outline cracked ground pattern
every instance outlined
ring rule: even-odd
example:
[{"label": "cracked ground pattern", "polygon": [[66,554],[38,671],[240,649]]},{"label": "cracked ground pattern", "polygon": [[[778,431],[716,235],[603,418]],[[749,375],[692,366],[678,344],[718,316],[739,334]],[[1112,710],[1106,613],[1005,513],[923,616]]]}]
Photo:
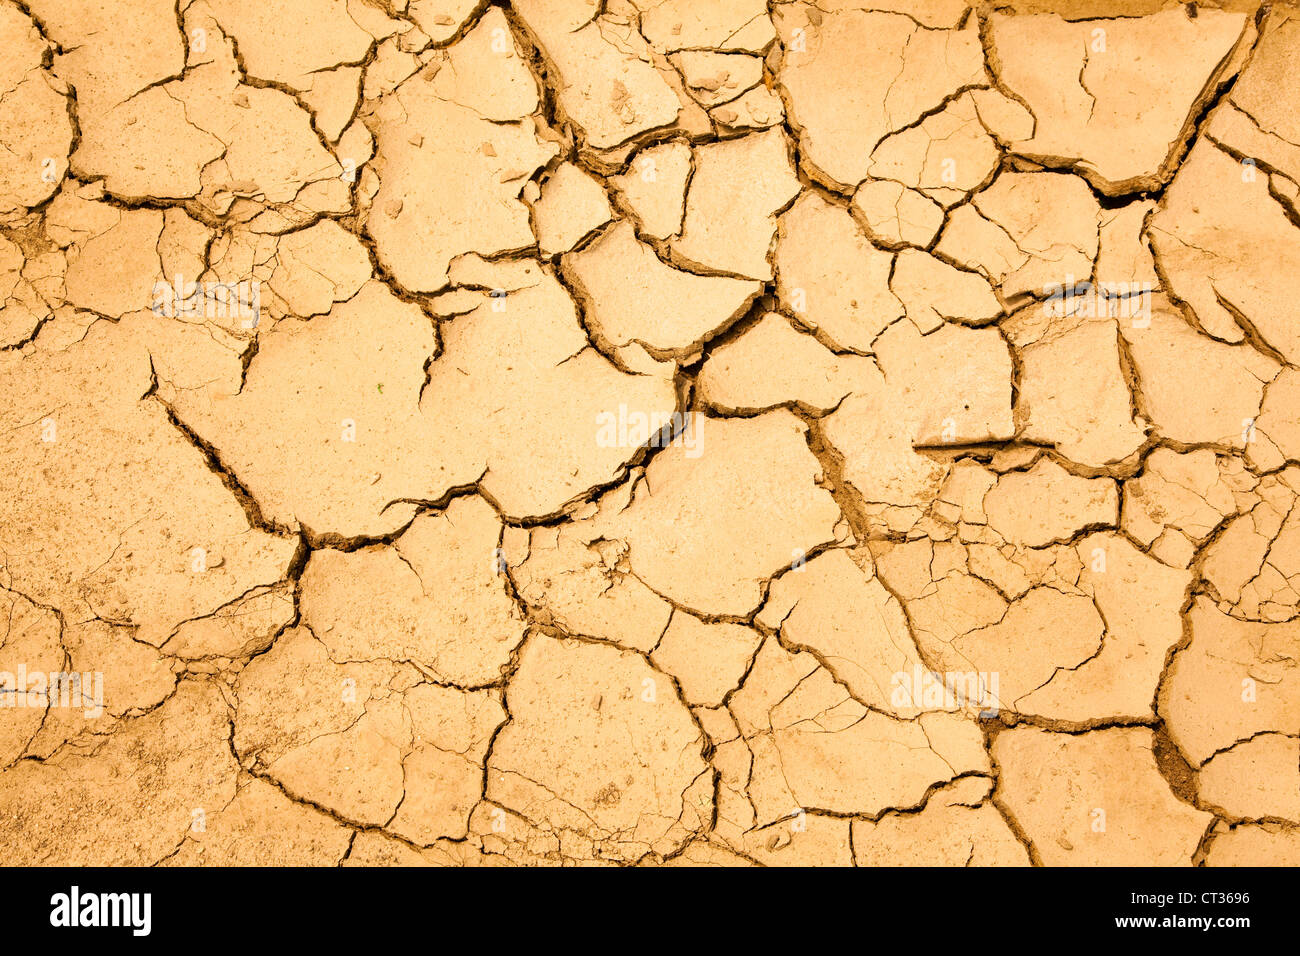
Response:
[{"label": "cracked ground pattern", "polygon": [[0,828],[0,861],[8,864],[617,865],[1300,865],[1300,20],[1288,6],[1094,2],[969,7],[965,0],[127,0],[0,0]]}]

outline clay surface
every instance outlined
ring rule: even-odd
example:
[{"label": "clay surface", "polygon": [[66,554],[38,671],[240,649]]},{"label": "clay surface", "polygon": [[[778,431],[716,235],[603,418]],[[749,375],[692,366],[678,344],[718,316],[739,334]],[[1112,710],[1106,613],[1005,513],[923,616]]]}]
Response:
[{"label": "clay surface", "polygon": [[1018,0],[976,4],[928,0],[0,0],[0,863],[35,865],[1296,866],[1300,852],[1300,17],[1285,4]]}]

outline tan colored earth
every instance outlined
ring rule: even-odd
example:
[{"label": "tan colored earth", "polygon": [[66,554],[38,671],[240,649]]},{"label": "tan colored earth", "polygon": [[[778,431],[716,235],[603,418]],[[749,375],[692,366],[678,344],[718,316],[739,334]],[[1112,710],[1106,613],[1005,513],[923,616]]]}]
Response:
[{"label": "tan colored earth", "polygon": [[508,0],[0,0],[0,801],[0,862],[19,865],[1299,865],[1300,855],[1300,18],[1291,7],[1139,0]]}]

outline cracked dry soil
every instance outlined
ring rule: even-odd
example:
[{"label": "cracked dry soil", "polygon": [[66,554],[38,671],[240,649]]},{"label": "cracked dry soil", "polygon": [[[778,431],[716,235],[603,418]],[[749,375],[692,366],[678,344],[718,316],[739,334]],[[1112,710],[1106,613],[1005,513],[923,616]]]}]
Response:
[{"label": "cracked dry soil", "polygon": [[292,0],[0,0],[0,860],[10,864],[1300,865],[1300,19],[1286,6],[1068,0],[969,7],[964,0]]}]

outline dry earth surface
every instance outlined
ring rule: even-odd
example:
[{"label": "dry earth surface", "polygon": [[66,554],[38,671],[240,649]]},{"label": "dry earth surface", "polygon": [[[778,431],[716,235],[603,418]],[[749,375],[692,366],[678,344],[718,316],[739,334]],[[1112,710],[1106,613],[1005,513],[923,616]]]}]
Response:
[{"label": "dry earth surface", "polygon": [[1300,31],[1288,6],[1066,1],[969,7],[964,0],[128,0],[0,0],[0,860],[7,864],[1300,865]]}]

